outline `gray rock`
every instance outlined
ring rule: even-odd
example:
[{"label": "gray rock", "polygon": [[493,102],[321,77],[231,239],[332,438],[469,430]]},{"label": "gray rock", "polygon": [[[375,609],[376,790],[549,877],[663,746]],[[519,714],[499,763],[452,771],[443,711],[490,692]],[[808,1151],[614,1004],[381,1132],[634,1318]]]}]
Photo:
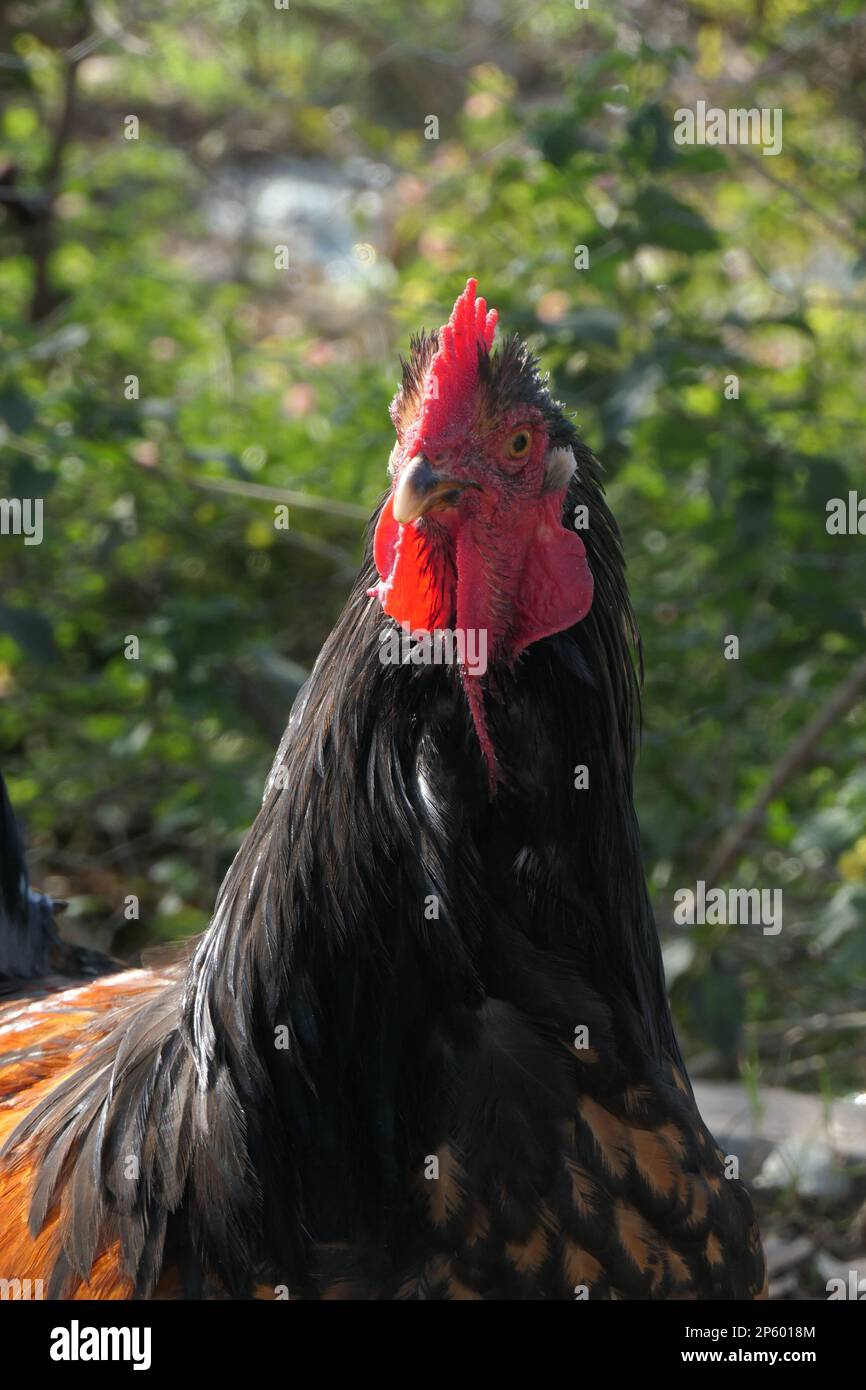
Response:
[{"label": "gray rock", "polygon": [[[817,1183],[822,1195],[829,1196],[839,1177],[829,1177],[830,1166],[842,1174],[847,1162],[866,1162],[866,1106],[847,1101],[824,1102],[821,1098],[773,1087],[760,1088],[755,1099],[741,1083],[703,1081],[695,1084],[695,1096],[703,1118],[724,1152],[738,1156],[741,1176],[752,1183],[773,1153],[793,1140],[795,1149],[785,1150],[770,1164],[769,1177],[773,1182],[792,1166],[803,1169],[806,1184]],[[809,1145],[820,1146],[808,1157]],[[828,1166],[827,1150],[833,1160]]]},{"label": "gray rock", "polygon": [[793,1190],[803,1197],[831,1201],[842,1200],[849,1194],[851,1184],[839,1158],[828,1144],[812,1136],[792,1135],[773,1148],[765,1158],[760,1170],[751,1182],[755,1188]]}]

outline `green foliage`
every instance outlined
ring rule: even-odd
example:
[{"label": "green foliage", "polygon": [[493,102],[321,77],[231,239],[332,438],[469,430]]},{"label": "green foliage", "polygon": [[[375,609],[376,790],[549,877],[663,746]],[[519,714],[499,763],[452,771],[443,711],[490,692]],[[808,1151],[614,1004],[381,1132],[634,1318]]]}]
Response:
[{"label": "green foliage", "polygon": [[[759,8],[700,0],[672,20],[669,6],[646,7],[642,34],[627,10],[437,1],[420,18],[395,2],[272,7],[261,0],[100,5],[20,2],[0,23],[5,101],[0,132],[0,336],[1,494],[45,499],[44,543],[0,536],[0,735],[12,794],[28,826],[36,875],[72,900],[72,917],[124,950],[203,927],[221,874],[254,813],[270,757],[293,697],[343,599],[392,444],[386,408],[409,331],[440,322],[469,272],[500,310],[504,327],[527,334],[605,467],[612,503],[623,528],[648,669],[638,799],[651,881],[665,929],[675,887],[695,883],[727,827],[751,804],[778,760],[863,651],[866,537],[826,534],[826,502],[864,485],[864,233],[860,8],[790,0]],[[866,834],[866,705],[861,698],[780,791],[732,874],[738,885],[785,888],[785,929],[778,939],[740,928],[694,929],[672,988],[689,1047],[732,1069],[748,1035],[766,1074],[818,1084],[807,1035],[799,1070],[784,1073],[772,1040],[777,1020],[865,1007],[866,856],[855,849]],[[783,109],[784,151],[674,144],[674,111],[700,99]],[[856,1084],[863,1051],[845,1031],[817,1039],[841,1088]],[[274,529],[274,504],[291,491],[291,528]],[[78,61],[72,118],[63,116],[70,57]],[[141,922],[123,920],[124,896],[141,897]],[[726,635],[740,637],[739,661],[723,659]],[[289,246],[289,270],[275,269],[276,245]],[[123,135],[129,113],[141,121],[137,141]],[[128,636],[140,639],[140,659],[124,656]],[[439,118],[439,139],[424,138],[429,115]]]}]

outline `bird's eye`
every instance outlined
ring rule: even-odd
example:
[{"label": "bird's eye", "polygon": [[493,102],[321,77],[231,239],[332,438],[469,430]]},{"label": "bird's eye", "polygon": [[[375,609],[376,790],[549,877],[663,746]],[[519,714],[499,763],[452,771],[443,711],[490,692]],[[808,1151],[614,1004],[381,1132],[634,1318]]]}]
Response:
[{"label": "bird's eye", "polygon": [[530,430],[525,427],[521,427],[511,436],[506,445],[505,452],[510,459],[519,459],[524,457],[529,453],[532,442],[532,436]]}]

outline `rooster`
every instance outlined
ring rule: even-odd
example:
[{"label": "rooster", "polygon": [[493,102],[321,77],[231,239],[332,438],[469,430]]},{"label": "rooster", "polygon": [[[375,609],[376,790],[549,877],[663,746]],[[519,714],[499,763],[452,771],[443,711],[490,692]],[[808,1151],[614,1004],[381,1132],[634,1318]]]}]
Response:
[{"label": "rooster", "polygon": [[[674,1032],[642,866],[632,790],[636,711],[635,631],[618,531],[604,499],[596,463],[518,338],[493,346],[496,319],[470,279],[442,330],[415,338],[392,409],[391,487],[375,518],[359,578],[292,711],[258,814],[221,887],[211,924],[183,971],[133,971],[0,1014],[0,1276],[44,1278],[53,1297],[400,1299],[747,1299],[765,1296],[764,1258],[750,1202],[700,1118]],[[487,660],[465,660],[470,633]]]}]

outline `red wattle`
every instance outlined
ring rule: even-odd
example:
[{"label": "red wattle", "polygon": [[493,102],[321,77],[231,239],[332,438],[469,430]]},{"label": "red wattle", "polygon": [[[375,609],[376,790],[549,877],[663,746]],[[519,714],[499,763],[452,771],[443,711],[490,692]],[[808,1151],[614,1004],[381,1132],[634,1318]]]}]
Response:
[{"label": "red wattle", "polygon": [[[582,539],[561,524],[565,488],[539,498],[522,531],[517,527],[477,539],[477,522],[466,520],[453,537],[456,584],[445,580],[446,566],[434,563],[427,532],[413,523],[401,525],[394,519],[392,497],[384,504],[375,532],[373,551],[381,582],[369,594],[378,598],[386,614],[416,633],[455,626],[457,633],[472,634],[476,652],[483,632],[483,652],[488,661],[497,655],[510,665],[530,644],[568,628],[585,617],[593,600],[593,580]],[[488,772],[492,793],[501,776],[487,721],[483,677],[464,666],[461,674],[470,712]]]},{"label": "red wattle", "polygon": [[[413,523],[404,526],[394,520],[392,496],[385,502],[375,531],[373,553],[381,581],[370,593],[379,599],[385,612],[414,631],[431,631],[447,626],[455,616],[459,630],[486,630],[489,653],[496,647],[511,661],[533,642],[566,629],[586,616],[593,601],[593,579],[582,538],[561,524],[564,490],[544,496],[523,554],[510,586],[510,605],[503,606],[504,595],[492,592],[490,574],[472,529],[458,531],[456,547],[457,595],[445,587],[439,568],[433,564],[426,534]],[[516,536],[510,536],[510,549],[520,552]]]},{"label": "red wattle", "polygon": [[402,525],[393,517],[393,495],[383,506],[375,531],[373,550],[374,559],[381,581],[370,593],[379,599],[385,613],[413,631],[430,631],[448,626],[449,615],[441,577],[435,571],[428,548],[426,535],[413,523]]}]

